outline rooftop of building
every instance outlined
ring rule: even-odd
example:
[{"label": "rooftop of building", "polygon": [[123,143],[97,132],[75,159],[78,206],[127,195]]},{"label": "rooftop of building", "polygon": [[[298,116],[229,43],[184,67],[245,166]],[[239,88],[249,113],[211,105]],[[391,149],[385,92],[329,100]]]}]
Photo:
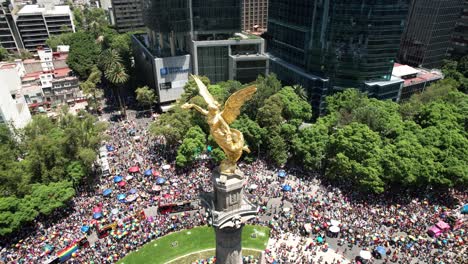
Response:
[{"label": "rooftop of building", "polygon": [[434,70],[430,70],[422,68],[416,68],[406,65],[395,63],[393,70],[392,75],[402,78],[404,81],[404,86],[409,86],[430,81],[441,79],[444,77],[441,71],[433,69]]},{"label": "rooftop of building", "polygon": [[37,14],[42,13],[45,15],[60,15],[69,14],[70,12],[70,8],[68,5],[64,5],[54,6],[51,8],[45,8],[44,6],[38,5],[24,5],[17,13],[17,15],[22,15]]},{"label": "rooftop of building", "polygon": [[67,68],[62,68],[56,69],[53,71],[48,72],[40,71],[29,73],[25,75],[22,79],[22,81],[29,81],[37,79],[39,79],[40,75],[49,73],[54,75],[54,78],[60,78],[69,77],[69,74],[71,70],[70,68],[66,67]]}]

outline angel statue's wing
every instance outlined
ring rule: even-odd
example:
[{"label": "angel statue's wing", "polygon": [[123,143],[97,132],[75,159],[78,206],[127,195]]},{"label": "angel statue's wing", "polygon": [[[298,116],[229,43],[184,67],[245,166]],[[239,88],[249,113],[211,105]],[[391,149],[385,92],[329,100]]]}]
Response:
[{"label": "angel statue's wing", "polygon": [[204,99],[208,105],[208,106],[213,107],[217,107],[216,102],[216,101],[213,97],[209,92],[208,89],[205,85],[198,77],[199,76],[192,75],[192,77],[195,81],[198,87],[199,93]]},{"label": "angel statue's wing", "polygon": [[235,121],[235,120],[238,116],[240,113],[240,109],[243,104],[247,101],[251,99],[253,95],[256,91],[257,90],[256,86],[250,86],[248,87],[243,89],[236,92],[229,97],[225,104],[224,110],[223,110],[221,114],[225,121],[229,124],[230,124]]}]

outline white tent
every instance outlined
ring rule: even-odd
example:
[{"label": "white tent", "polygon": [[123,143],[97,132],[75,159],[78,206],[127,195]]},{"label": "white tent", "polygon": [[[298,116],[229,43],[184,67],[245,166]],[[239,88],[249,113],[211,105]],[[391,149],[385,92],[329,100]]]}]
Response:
[{"label": "white tent", "polygon": [[341,229],[337,226],[334,225],[330,227],[329,230],[330,232],[334,233],[338,233],[340,230]]},{"label": "white tent", "polygon": [[360,253],[360,257],[364,259],[364,260],[368,260],[371,259],[372,256],[370,251],[365,250],[361,250]]}]

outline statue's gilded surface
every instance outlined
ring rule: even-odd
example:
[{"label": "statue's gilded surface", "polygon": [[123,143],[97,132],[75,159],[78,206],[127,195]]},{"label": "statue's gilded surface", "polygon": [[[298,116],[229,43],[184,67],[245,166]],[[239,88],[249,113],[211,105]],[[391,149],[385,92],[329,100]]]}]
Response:
[{"label": "statue's gilded surface", "polygon": [[235,129],[228,127],[237,118],[240,113],[240,108],[247,100],[251,99],[256,90],[256,86],[251,86],[238,91],[231,95],[226,102],[222,111],[220,110],[221,105],[215,100],[201,80],[197,76],[192,76],[196,82],[199,90],[199,94],[204,98],[208,106],[208,111],[199,106],[186,103],[181,108],[188,109],[194,108],[199,112],[206,116],[207,122],[210,127],[210,133],[213,137],[218,145],[222,148],[226,156],[226,159],[222,161],[220,168],[222,174],[234,174],[236,169],[236,163],[241,156],[243,151],[250,152],[247,146],[244,145],[244,139],[242,133]]}]

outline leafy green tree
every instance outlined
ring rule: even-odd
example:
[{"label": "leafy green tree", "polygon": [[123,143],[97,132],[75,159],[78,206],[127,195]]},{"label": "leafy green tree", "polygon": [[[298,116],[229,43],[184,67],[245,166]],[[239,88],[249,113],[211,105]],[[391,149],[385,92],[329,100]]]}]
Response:
[{"label": "leafy green tree", "polygon": [[273,95],[277,93],[282,87],[280,82],[277,78],[275,74],[270,74],[266,76],[259,75],[255,83],[257,87],[257,91],[251,100],[248,101],[245,106],[245,113],[251,118],[255,117],[258,110],[263,107],[267,103],[265,101]]},{"label": "leafy green tree", "polygon": [[154,91],[147,86],[143,86],[145,87],[140,87],[136,89],[136,99],[141,106],[147,107],[151,109],[151,106],[155,103],[157,102],[157,97]]},{"label": "leafy green tree", "polygon": [[180,108],[180,105],[176,105],[168,112],[161,115],[155,122],[151,124],[149,129],[152,135],[157,136],[163,136],[166,140],[168,145],[174,146],[182,142],[183,139],[188,130],[192,126],[191,119],[191,115],[189,111],[184,110]]},{"label": "leafy green tree", "polygon": [[222,160],[224,160],[226,158],[225,154],[222,149],[218,147],[219,148],[215,148],[211,151],[210,155],[215,165],[216,164],[220,164]]},{"label": "leafy green tree", "polygon": [[312,116],[312,110],[310,104],[298,94],[294,88],[286,86],[277,93],[280,97],[283,105],[283,109],[282,113],[283,117],[287,120],[293,120],[308,121]]},{"label": "leafy green tree", "polygon": [[87,79],[92,70],[94,66],[98,61],[99,56],[100,52],[100,47],[96,45],[93,36],[88,33],[84,32],[76,32],[69,37],[70,45],[70,51],[67,59],[67,63],[71,69],[79,75],[81,79]]},{"label": "leafy green tree", "polygon": [[206,135],[199,126],[194,126],[189,129],[177,151],[176,164],[179,167],[184,167],[193,163],[205,148],[206,140]]},{"label": "leafy green tree", "polygon": [[295,159],[302,162],[303,166],[307,169],[313,171],[322,171],[323,167],[326,163],[325,159],[327,155],[327,150],[329,142],[329,124],[327,124],[324,118],[320,119],[314,124],[309,127],[299,130],[298,136],[292,140],[292,147]]},{"label": "leafy green tree", "polygon": [[0,61],[4,61],[8,59],[9,58],[9,54],[7,50],[8,49],[6,49],[0,45]]},{"label": "leafy green tree", "polygon": [[260,126],[264,127],[273,128],[279,127],[284,120],[282,114],[284,105],[282,99],[279,95],[275,95],[265,100],[265,104],[257,111],[256,120]]},{"label": "leafy green tree", "polygon": [[288,159],[288,147],[284,139],[279,133],[272,131],[267,138],[268,150],[268,155],[271,161],[272,160],[277,166],[281,166],[285,165]]},{"label": "leafy green tree", "polygon": [[62,33],[64,34],[56,35],[51,35],[46,41],[47,46],[52,49],[55,50],[57,49],[57,46],[62,45],[71,45],[71,39],[74,33]]},{"label": "leafy green tree", "polygon": [[357,123],[352,123],[339,129],[335,133],[331,135],[328,155],[329,163],[326,169],[326,177],[335,178],[356,183],[362,189],[366,191],[372,191],[378,193],[384,192],[385,183],[380,177],[383,171],[380,164],[380,160],[382,149],[382,141],[379,135],[371,130],[366,125]]},{"label": "leafy green tree", "polygon": [[245,114],[239,117],[230,127],[237,129],[242,132],[247,145],[248,145],[250,150],[254,153],[259,153],[260,149],[264,142],[264,139],[267,135],[267,129],[261,128],[258,123],[252,120]]}]

